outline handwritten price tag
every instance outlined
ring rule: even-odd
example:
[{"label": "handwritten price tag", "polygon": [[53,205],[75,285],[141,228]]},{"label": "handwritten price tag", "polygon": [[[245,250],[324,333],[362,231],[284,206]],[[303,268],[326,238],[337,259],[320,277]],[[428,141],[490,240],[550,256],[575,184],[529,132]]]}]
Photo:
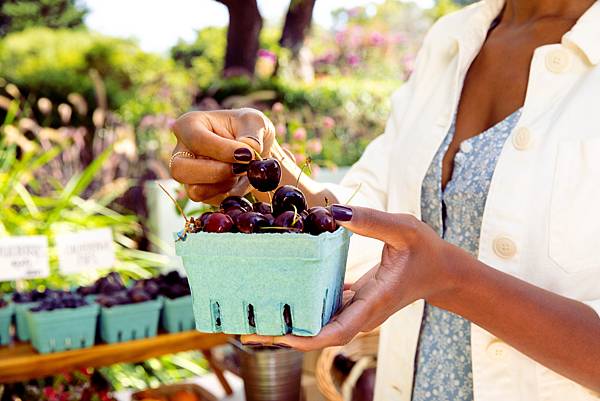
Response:
[{"label": "handwritten price tag", "polygon": [[108,228],[87,230],[57,235],[56,240],[56,244],[59,261],[59,268],[62,273],[69,274],[92,270],[100,268],[108,268],[113,267],[115,260],[115,252],[112,235],[112,231]]},{"label": "handwritten price tag", "polygon": [[49,273],[48,242],[46,236],[18,236],[12,237],[0,238],[0,281],[8,281],[12,280],[47,277]]}]

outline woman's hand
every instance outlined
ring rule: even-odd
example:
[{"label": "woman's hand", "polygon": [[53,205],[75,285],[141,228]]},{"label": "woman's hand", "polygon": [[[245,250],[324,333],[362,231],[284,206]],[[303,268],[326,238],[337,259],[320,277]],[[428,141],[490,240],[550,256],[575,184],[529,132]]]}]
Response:
[{"label": "woman's hand", "polygon": [[339,223],[357,234],[379,239],[385,243],[380,264],[367,273],[344,294],[344,299],[348,300],[339,314],[314,337],[302,337],[292,336],[270,337],[251,335],[242,337],[242,342],[249,343],[275,344],[305,350],[318,349],[329,346],[346,344],[359,332],[372,330],[383,323],[390,316],[405,306],[421,298],[433,298],[453,288],[455,281],[455,273],[445,268],[444,255],[449,244],[441,240],[434,231],[411,215],[401,214],[392,214],[365,208],[332,205],[332,212]]},{"label": "woman's hand", "polygon": [[272,123],[264,114],[257,110],[248,108],[234,110],[202,111],[190,112],[180,117],[175,123],[172,129],[177,138],[177,145],[173,153],[182,152],[192,153],[196,158],[185,157],[185,153],[180,153],[171,160],[171,175],[178,181],[185,184],[189,196],[192,200],[215,204],[228,194],[242,195],[248,192],[249,185],[246,177],[240,174],[245,172],[244,165],[253,159],[257,151],[263,157],[269,157],[275,140],[275,131]]}]

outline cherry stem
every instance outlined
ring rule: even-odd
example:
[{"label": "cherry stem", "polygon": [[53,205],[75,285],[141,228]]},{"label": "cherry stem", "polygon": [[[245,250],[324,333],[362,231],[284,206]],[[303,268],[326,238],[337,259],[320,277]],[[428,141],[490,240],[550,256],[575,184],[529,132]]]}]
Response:
[{"label": "cherry stem", "polygon": [[258,151],[255,151],[257,150],[253,148],[253,150],[258,160],[263,160],[263,159]]},{"label": "cherry stem", "polygon": [[359,183],[359,184],[356,188],[354,192],[346,202],[346,204],[349,204],[355,196],[356,196],[360,189],[362,185],[362,183]]},{"label": "cherry stem", "polygon": [[273,191],[267,191],[267,193],[269,197],[269,201],[271,201],[268,203],[272,204],[272,194],[271,192]]},{"label": "cherry stem", "polygon": [[297,208],[296,206],[292,204],[292,206],[294,209],[294,218],[292,222],[292,226],[293,226],[298,222],[299,214],[297,212]]},{"label": "cherry stem", "polygon": [[311,167],[310,169],[310,164],[312,161],[310,157],[307,157],[304,163],[301,168],[301,170],[297,178],[297,180],[295,186],[296,187],[298,187],[299,183],[301,177],[304,172],[304,169],[307,168],[310,174],[312,174]]},{"label": "cherry stem", "polygon": [[159,183],[157,183],[157,184],[173,202],[182,215],[186,222],[186,226],[189,221],[183,210],[179,204],[171,194]]}]

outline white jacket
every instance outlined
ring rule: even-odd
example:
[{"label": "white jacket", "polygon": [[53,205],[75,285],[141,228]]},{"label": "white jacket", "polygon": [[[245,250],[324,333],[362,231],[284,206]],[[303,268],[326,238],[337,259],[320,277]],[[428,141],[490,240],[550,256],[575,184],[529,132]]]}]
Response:
[{"label": "white jacket", "polygon": [[[570,298],[586,302],[600,314],[600,66],[600,1],[584,14],[570,32],[564,35],[562,43],[540,47],[534,53],[522,117],[506,143],[499,158],[488,195],[481,229],[479,259],[488,265],[538,286]],[[346,200],[360,183],[361,190],[351,203],[396,212],[410,213],[420,218],[421,184],[432,159],[448,130],[461,93],[462,84],[469,65],[480,49],[492,20],[500,13],[504,0],[485,0],[439,20],[426,36],[412,78],[392,96],[392,112],[383,135],[373,141],[339,186],[330,186],[340,201]],[[568,401],[599,400],[600,396],[540,365],[476,325],[471,324],[474,393],[475,401]],[[423,311],[423,301],[418,301],[395,314],[382,327],[375,399],[379,401],[410,401],[416,348]],[[350,254],[379,258],[377,247],[365,245],[364,239],[356,238]],[[497,63],[511,63],[500,58]]]}]

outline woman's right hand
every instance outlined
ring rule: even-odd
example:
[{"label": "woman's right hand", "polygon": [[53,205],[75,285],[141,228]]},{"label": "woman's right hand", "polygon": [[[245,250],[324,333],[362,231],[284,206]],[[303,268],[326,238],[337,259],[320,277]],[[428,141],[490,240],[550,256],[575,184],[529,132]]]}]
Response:
[{"label": "woman's right hand", "polygon": [[175,122],[172,129],[177,139],[177,144],[173,154],[180,152],[188,152],[193,154],[195,158],[187,157],[181,153],[172,158],[171,169],[172,177],[185,185],[188,195],[193,200],[216,205],[227,195],[243,195],[248,192],[249,186],[243,165],[252,160],[257,152],[263,157],[270,157],[275,140],[275,130],[271,121],[260,111],[248,108],[234,110],[200,111],[186,113]]}]

